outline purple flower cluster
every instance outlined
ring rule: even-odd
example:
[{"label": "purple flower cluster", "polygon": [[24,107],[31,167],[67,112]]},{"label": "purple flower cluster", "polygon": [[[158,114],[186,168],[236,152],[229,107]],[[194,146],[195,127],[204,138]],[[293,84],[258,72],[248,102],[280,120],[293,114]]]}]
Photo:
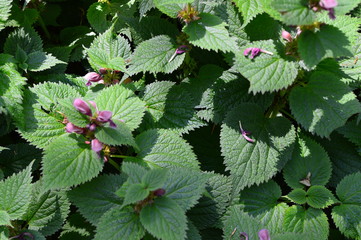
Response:
[{"label": "purple flower cluster", "polygon": [[[83,134],[91,138],[95,134],[92,134],[98,126],[103,126],[103,124],[108,123],[110,127],[115,128],[118,126],[111,120],[112,116],[112,111],[99,111],[97,107],[95,102],[89,101],[90,104],[96,109],[96,113],[94,115],[88,103],[81,99],[76,98],[73,103],[74,108],[81,113],[90,117],[89,119],[90,123],[84,128],[79,127],[70,122],[67,123],[65,128],[66,132],[71,133]],[[91,141],[86,143],[90,144],[93,151],[100,155],[100,152],[103,148],[103,144],[97,139],[93,138]]]},{"label": "purple flower cluster", "polygon": [[335,14],[334,9],[338,4],[339,3],[335,0],[320,0],[319,4],[321,8],[329,12],[328,13],[328,14],[331,19],[335,19],[336,18]]},{"label": "purple flower cluster", "polygon": [[[269,232],[267,229],[262,229],[258,232],[259,240],[271,240]],[[248,234],[244,232],[243,232],[241,233],[240,234],[240,239],[243,240],[248,240]]]}]

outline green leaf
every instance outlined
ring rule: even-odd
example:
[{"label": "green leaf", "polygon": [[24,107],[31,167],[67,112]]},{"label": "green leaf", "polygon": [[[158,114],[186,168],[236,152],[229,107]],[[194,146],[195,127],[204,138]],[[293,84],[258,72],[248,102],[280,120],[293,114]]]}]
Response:
[{"label": "green leaf", "polygon": [[141,17],[145,15],[148,11],[155,7],[153,0],[141,0],[139,4],[139,12]]},{"label": "green leaf", "polygon": [[307,194],[307,204],[314,208],[325,208],[338,202],[334,196],[333,196],[332,192],[323,186],[312,186],[308,189]]},{"label": "green leaf", "polygon": [[149,113],[145,118],[145,124],[147,128],[164,128],[176,131],[180,133],[184,133],[204,125],[204,123],[196,116],[195,109],[196,104],[188,90],[176,85],[172,82],[166,81],[156,82],[147,85],[143,98],[146,103],[148,112]]},{"label": "green leaf", "polygon": [[23,217],[23,220],[25,220],[29,226],[29,229],[36,230],[47,236],[54,234],[58,230],[59,230],[67,217],[70,211],[70,204],[66,196],[66,192],[64,190],[56,191],[44,191],[42,182],[38,182],[34,185],[31,197],[31,202],[26,212]]},{"label": "green leaf", "polygon": [[340,81],[334,74],[327,72],[323,72],[316,71],[311,76],[309,81],[306,86],[298,86],[293,89],[290,95],[290,106],[293,114],[298,122],[307,130],[322,137],[328,137],[333,130],[344,125],[349,117],[356,113],[361,112],[361,106],[354,94],[348,86]]},{"label": "green leaf", "polygon": [[59,60],[55,57],[50,54],[46,54],[45,52],[40,51],[36,51],[31,53],[30,53],[26,62],[28,65],[28,70],[31,71],[37,72],[38,71],[42,71],[46,69],[48,69],[56,65],[62,63],[66,63],[64,62]]},{"label": "green leaf", "polygon": [[145,199],[149,195],[150,191],[147,187],[142,184],[132,184],[127,188],[126,193],[124,199],[123,206],[125,206]]},{"label": "green leaf", "polygon": [[264,10],[263,4],[263,0],[236,0],[235,3],[239,9],[239,10],[242,14],[244,21],[243,25],[247,25],[255,16],[263,12]]},{"label": "green leaf", "polygon": [[68,98],[64,99],[60,99],[58,100],[60,105],[60,110],[66,117],[68,121],[79,127],[85,128],[90,122],[90,117],[84,114],[83,114],[76,110],[73,104],[75,98]]},{"label": "green leaf", "polygon": [[359,124],[358,124],[356,119],[353,120],[349,121],[346,124],[340,128],[337,129],[337,132],[341,134],[348,139],[348,140],[356,145],[361,147],[361,129]]},{"label": "green leaf", "polygon": [[117,207],[113,208],[107,212],[100,218],[95,237],[94,240],[106,240],[104,239],[110,240],[129,239],[139,240],[145,235],[145,231],[139,219],[139,215],[131,207],[123,208]]},{"label": "green leaf", "polygon": [[127,71],[126,68],[126,64],[125,60],[121,57],[118,57],[111,59],[109,63],[108,62],[108,66],[112,69],[115,69],[119,71],[125,72]]},{"label": "green leaf", "polygon": [[32,163],[26,169],[19,173],[15,174],[8,178],[0,182],[0,195],[2,196],[0,199],[0,209],[7,212],[11,220],[20,219],[25,212],[28,207],[30,203],[29,198],[30,200],[32,185],[31,183],[32,179],[31,173]]},{"label": "green leaf", "polygon": [[112,120],[123,120],[129,129],[132,131],[137,128],[140,124],[142,120],[144,114],[145,108],[145,103],[138,98],[132,91],[119,84],[108,87],[101,91],[95,100],[99,111],[107,110],[113,112]]},{"label": "green leaf", "polygon": [[132,184],[141,183],[142,181],[143,176],[147,173],[147,169],[146,169],[138,164],[130,162],[124,162],[122,165],[122,172],[126,173],[128,175],[128,179],[127,181]]},{"label": "green leaf", "polygon": [[[255,104],[242,104],[230,111],[222,125],[220,144],[221,143],[222,154],[225,158],[224,162],[231,174],[238,177],[236,188],[240,190],[247,186],[253,185],[254,183],[259,184],[273,177],[277,172],[281,170],[285,163],[290,159],[295,139],[295,130],[289,121],[283,117],[271,118],[265,118],[261,107]],[[249,142],[241,135],[239,121],[241,121],[244,130],[252,132],[251,138],[255,140],[254,144]]]},{"label": "green leaf", "polygon": [[12,3],[12,0],[0,0],[0,32],[3,29],[6,22],[10,16],[10,12]]},{"label": "green leaf", "polygon": [[88,221],[94,225],[98,225],[101,217],[109,210],[118,206],[122,206],[122,200],[114,193],[126,180],[126,176],[122,174],[120,175],[103,175],[96,178],[91,181],[80,186],[70,191],[68,195],[70,199],[77,207],[79,211]]},{"label": "green leaf", "polygon": [[6,212],[6,211],[0,210],[0,226],[12,226],[11,221],[10,215]]},{"label": "green leaf", "polygon": [[166,197],[162,197],[160,198],[156,198],[153,203],[146,206],[141,210],[140,215],[140,220],[145,229],[157,238],[166,239],[182,240],[186,237],[187,221],[184,212],[175,201]]},{"label": "green leaf", "polygon": [[282,194],[281,189],[277,183],[271,180],[258,186],[253,186],[249,188],[244,189],[240,194],[240,209],[251,216],[272,233],[272,235],[276,233],[284,233],[282,226],[285,212],[288,207],[288,205],[279,201]]},{"label": "green leaf", "polygon": [[361,189],[359,183],[361,179],[361,173],[360,172],[353,174],[349,175],[342,179],[342,181],[338,184],[336,189],[336,193],[341,203],[341,206],[335,206],[332,210],[332,217],[338,229],[347,237],[357,239],[361,238],[360,225],[360,219],[359,217],[361,213]]},{"label": "green leaf", "polygon": [[152,191],[160,188],[164,185],[167,178],[168,171],[166,170],[168,169],[153,169],[149,171],[142,177],[142,183],[148,190]]},{"label": "green leaf", "polygon": [[[361,2],[358,0],[338,0],[338,4],[335,8],[335,13],[338,15],[342,15],[348,13],[357,6]],[[337,17],[338,19],[338,16]]]},{"label": "green leaf", "polygon": [[313,23],[315,19],[315,14],[309,7],[309,2],[306,0],[276,0],[272,2],[272,6],[281,13],[283,22],[289,25],[309,25]]},{"label": "green leaf", "polygon": [[299,206],[294,205],[294,206],[287,208],[284,218],[284,230],[288,232],[301,233],[306,233],[310,234],[310,238],[306,239],[315,240],[324,240],[328,239],[329,231],[329,226],[326,214],[319,209],[309,208],[306,210]]},{"label": "green leaf", "polygon": [[90,149],[90,145],[85,144],[86,138],[72,134],[70,135],[64,135],[54,140],[45,150],[43,160],[43,176],[45,187],[45,189],[51,189],[74,186],[85,182],[97,176],[103,167],[103,161],[95,152]]},{"label": "green leaf", "polygon": [[176,134],[168,130],[164,130],[160,129],[159,130],[153,129],[144,132],[137,136],[135,140],[140,150],[137,157],[143,160],[148,166],[152,168],[161,167],[186,167],[186,168],[199,170],[199,163],[196,158],[195,154],[193,153],[192,148],[187,142]]},{"label": "green leaf", "polygon": [[321,60],[329,57],[334,58],[345,56],[352,56],[352,53],[350,51],[350,43],[345,34],[335,27],[330,25],[321,25],[319,31],[315,32],[308,30],[302,32],[299,38],[298,43],[298,51],[302,59],[307,67],[311,68],[318,64]]},{"label": "green leaf", "polygon": [[111,26],[111,22],[107,20],[108,14],[112,13],[111,12],[111,8],[109,3],[103,2],[97,2],[90,5],[90,6],[87,11],[87,18],[90,24],[95,31],[99,33],[105,32]]},{"label": "green leaf", "polygon": [[41,51],[43,50],[43,46],[42,41],[40,37],[34,29],[30,27],[24,27],[26,28],[21,28],[17,29],[9,35],[5,42],[4,47],[4,53],[7,53],[12,55],[15,56],[17,48],[19,47],[23,50],[28,54],[29,54],[36,51]]},{"label": "green leaf", "polygon": [[[16,48],[15,59],[20,63],[25,63],[27,61],[28,57],[25,51],[23,50],[18,46],[17,50]],[[26,70],[25,68],[24,70]]]},{"label": "green leaf", "polygon": [[[101,68],[111,68],[115,66],[111,62],[117,60],[113,60],[121,58],[124,59],[129,59],[131,54],[131,50],[130,46],[128,42],[125,38],[120,35],[114,35],[112,27],[105,32],[97,37],[92,43],[90,47],[91,48],[87,48],[88,60],[93,69],[97,70]],[[115,70],[121,70],[120,68]]]},{"label": "green leaf", "polygon": [[153,0],[153,2],[156,8],[157,8],[162,12],[166,14],[171,17],[175,18],[176,17],[178,12],[183,9],[183,6],[185,6],[185,3],[191,3],[194,1],[192,0]]},{"label": "green leaf", "polygon": [[76,239],[89,240],[93,239],[93,233],[96,229],[91,225],[78,213],[72,213],[68,218],[63,227],[61,231],[59,240],[71,240]]},{"label": "green leaf", "polygon": [[137,149],[137,145],[135,142],[131,132],[127,125],[124,122],[116,120],[113,122],[117,125],[116,129],[109,126],[98,127],[95,133],[95,137],[101,142],[106,144],[115,146],[116,145],[126,145],[133,146]]},{"label": "green leaf", "polygon": [[193,170],[188,169],[184,168],[174,168],[169,170],[168,178],[165,183],[164,188],[166,192],[164,196],[174,200],[184,211],[188,210],[196,204],[201,195],[204,191],[205,185],[209,176],[200,173]]},{"label": "green leaf", "polygon": [[302,134],[303,135],[299,135],[297,144],[294,149],[291,160],[287,163],[283,170],[283,174],[286,182],[291,188],[302,188],[306,186],[299,181],[306,179],[308,175],[310,175],[309,179],[310,185],[325,185],[330,180],[332,168],[330,159],[327,153],[318,143]]},{"label": "green leaf", "polygon": [[203,49],[211,50],[215,50],[217,53],[219,49],[224,52],[232,52],[237,50],[237,45],[234,38],[230,37],[227,29],[226,28],[226,23],[222,21],[222,19],[214,15],[207,13],[201,13],[199,16],[201,20],[194,21],[188,24],[183,28],[183,32],[189,35],[188,41],[192,44],[199,47]]},{"label": "green leaf", "polygon": [[305,190],[299,188],[295,188],[297,189],[294,189],[287,195],[291,200],[297,204],[305,204],[307,200],[306,198],[306,194],[307,194]]},{"label": "green leaf", "polygon": [[187,231],[187,235],[186,239],[191,240],[202,240],[202,238],[200,234],[198,229],[196,227],[191,221],[187,219],[188,230]]},{"label": "green leaf", "polygon": [[131,64],[129,70],[131,74],[142,72],[159,73],[157,72],[170,73],[177,69],[183,62],[185,58],[186,53],[176,55],[171,61],[172,54],[173,55],[178,47],[173,39],[166,35],[161,35],[152,38],[139,44],[135,50],[133,55],[131,59]]},{"label": "green leaf", "polygon": [[8,227],[2,226],[0,226],[0,240],[9,240],[9,231]]},{"label": "green leaf", "polygon": [[282,58],[278,55],[274,44],[272,40],[252,42],[252,44],[244,46],[244,50],[250,47],[260,48],[269,51],[273,53],[273,55],[262,53],[258,56],[253,59],[243,55],[243,51],[236,56],[236,67],[239,72],[250,81],[250,86],[249,91],[254,93],[260,92],[262,93],[276,91],[287,87],[293,83],[296,78],[298,74],[298,68],[296,62],[287,61]]}]

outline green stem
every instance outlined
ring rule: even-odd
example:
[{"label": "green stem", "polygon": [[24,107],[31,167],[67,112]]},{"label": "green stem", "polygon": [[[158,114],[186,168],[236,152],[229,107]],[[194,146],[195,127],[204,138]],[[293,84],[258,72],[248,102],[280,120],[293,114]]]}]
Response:
[{"label": "green stem", "polygon": [[48,39],[51,39],[51,36],[41,16],[39,14],[38,21],[45,34]]},{"label": "green stem", "polygon": [[286,111],[282,109],[281,108],[280,112],[286,115],[290,118],[296,121],[292,115]]},{"label": "green stem", "polygon": [[110,155],[110,157],[119,158],[127,158],[132,156],[118,155]]},{"label": "green stem", "polygon": [[111,165],[115,167],[118,171],[120,171],[120,167],[119,164],[118,164],[113,160],[110,158],[109,157],[108,161]]}]

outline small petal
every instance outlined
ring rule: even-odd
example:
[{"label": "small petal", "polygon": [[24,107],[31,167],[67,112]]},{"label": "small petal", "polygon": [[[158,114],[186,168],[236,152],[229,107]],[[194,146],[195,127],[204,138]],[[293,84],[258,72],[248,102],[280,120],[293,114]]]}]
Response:
[{"label": "small petal", "polygon": [[84,133],[84,129],[76,126],[73,123],[69,122],[66,125],[65,130],[66,128],[66,132],[71,133],[83,134]]},{"label": "small petal", "polygon": [[97,139],[93,139],[91,142],[91,149],[97,153],[101,151],[103,148],[103,144]]},{"label": "small petal", "polygon": [[291,42],[293,38],[292,38],[291,34],[287,31],[282,31],[282,37],[289,42]]},{"label": "small petal", "polygon": [[242,133],[242,136],[248,141],[253,143],[254,142],[256,141],[247,136],[248,132],[247,134],[244,130]]},{"label": "small petal", "polygon": [[339,3],[335,0],[320,0],[319,5],[323,8],[328,9],[335,8],[338,4]]},{"label": "small petal", "polygon": [[243,56],[248,56],[250,52],[251,52],[253,48],[247,48],[248,49],[245,49],[243,54],[245,55]]},{"label": "small petal", "polygon": [[112,115],[112,112],[110,111],[99,111],[96,120],[103,123],[107,122],[111,119]]},{"label": "small petal", "polygon": [[252,59],[258,55],[261,51],[261,49],[259,48],[252,48],[250,59]]},{"label": "small petal", "polygon": [[158,189],[154,191],[154,195],[159,197],[164,195],[166,192],[164,189],[160,188],[161,189]]},{"label": "small petal", "polygon": [[90,131],[94,132],[96,129],[97,125],[95,124],[90,124],[87,126]]},{"label": "small petal", "polygon": [[102,75],[103,73],[103,75],[107,73],[107,69],[105,68],[100,68],[99,71]]},{"label": "small petal", "polygon": [[73,105],[77,111],[81,112],[83,114],[90,116],[92,116],[92,112],[89,106],[86,102],[81,99],[78,98],[74,100]]},{"label": "small petal", "polygon": [[240,240],[248,240],[248,234],[244,232],[241,232],[240,235]]},{"label": "small petal", "polygon": [[188,50],[188,46],[186,45],[182,45],[178,47],[176,51],[176,54],[181,54],[187,51]]},{"label": "small petal", "polygon": [[271,240],[269,233],[270,232],[266,229],[263,229],[258,232],[259,240]]},{"label": "small petal", "polygon": [[102,76],[99,74],[95,72],[89,72],[91,73],[87,73],[83,78],[89,82],[97,82],[101,80],[102,80]]},{"label": "small petal", "polygon": [[118,126],[111,120],[109,120],[109,125],[111,128],[115,128]]}]

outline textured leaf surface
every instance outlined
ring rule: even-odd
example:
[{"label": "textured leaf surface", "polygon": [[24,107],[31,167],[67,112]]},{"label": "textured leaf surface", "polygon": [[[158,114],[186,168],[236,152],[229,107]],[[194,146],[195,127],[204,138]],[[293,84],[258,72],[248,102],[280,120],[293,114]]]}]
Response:
[{"label": "textured leaf surface", "polygon": [[177,69],[183,62],[185,57],[185,53],[181,54],[177,54],[170,62],[172,56],[175,52],[177,48],[176,42],[166,35],[161,35],[152,38],[139,44],[139,45],[135,50],[133,55],[131,59],[131,64],[129,71],[132,74],[140,72],[144,72],[159,73],[157,72],[170,73]]},{"label": "textured leaf surface", "polygon": [[283,22],[289,25],[307,25],[312,24],[315,19],[315,13],[309,8],[307,0],[275,0],[277,1],[273,1],[272,6],[281,13]]},{"label": "textured leaf surface", "polygon": [[61,61],[55,57],[50,54],[46,54],[45,52],[40,51],[37,51],[30,53],[28,56],[27,62],[28,66],[28,70],[36,72],[38,71],[42,71],[46,69],[48,69],[60,63],[64,63],[65,62]]},{"label": "textured leaf surface", "polygon": [[361,174],[360,172],[346,176],[338,185],[337,184],[336,193],[338,197],[341,202],[341,206],[335,206],[332,211],[332,217],[336,225],[344,235],[348,237],[357,239],[361,237],[360,227],[361,227],[360,223],[361,205],[361,191],[360,184],[358,184],[361,180]]},{"label": "textured leaf surface", "polygon": [[295,189],[298,188],[303,188],[305,185],[299,182],[306,178],[310,172],[310,185],[325,185],[330,180],[332,168],[330,159],[326,151],[317,143],[313,140],[303,135],[299,135],[298,142],[293,152],[291,160],[287,163],[283,170],[283,174],[286,182],[289,186]]},{"label": "textured leaf surface", "polygon": [[302,189],[298,188],[297,188],[295,189],[294,189],[287,195],[291,200],[297,204],[305,204],[307,200],[306,197],[307,192]]},{"label": "textured leaf surface", "polygon": [[358,146],[361,146],[361,125],[358,124],[356,119],[349,121],[346,124],[340,128],[337,129],[337,133],[338,132],[348,139],[351,142]]},{"label": "textured leaf surface", "polygon": [[165,183],[164,188],[166,191],[165,195],[169,198],[174,200],[183,210],[188,210],[197,203],[197,201],[201,196],[205,189],[204,190],[208,177],[204,174],[198,172],[183,168],[175,168],[169,170],[168,178]]},{"label": "textured leaf surface", "polygon": [[237,46],[235,40],[229,36],[228,30],[226,28],[226,23],[222,21],[222,19],[216,16],[206,13],[202,13],[199,15],[201,19],[190,23],[183,28],[183,32],[189,35],[188,41],[194,45],[199,47],[203,49],[213,50],[217,51],[220,50],[224,52],[231,52],[237,50]]},{"label": "textured leaf surface", "polygon": [[10,16],[10,13],[12,0],[1,0],[0,3],[0,30],[2,30],[3,29],[5,24],[7,20]]},{"label": "textured leaf surface", "polygon": [[21,216],[25,213],[28,206],[30,202],[29,199],[30,199],[32,186],[31,183],[32,179],[31,172],[32,163],[28,167],[21,172],[17,174],[15,174],[8,178],[0,182],[0,195],[2,196],[0,199],[0,209],[6,211],[12,220],[16,219],[20,219]]},{"label": "textured leaf surface", "polygon": [[[100,220],[101,216],[111,209],[117,206],[121,206],[122,200],[114,192],[124,183],[126,179],[124,175],[103,175],[96,178],[91,181],[80,186],[70,191],[68,195],[71,201],[78,207],[79,211],[88,221],[94,225],[97,225]],[[111,225],[105,224],[109,226]]]},{"label": "textured leaf surface", "polygon": [[181,10],[184,5],[185,7],[185,3],[191,3],[194,1],[192,0],[153,0],[154,5],[161,11],[171,17],[176,17],[177,13]]},{"label": "textured leaf surface", "polygon": [[142,133],[136,137],[136,142],[139,147],[140,151],[137,156],[147,163],[149,167],[153,168],[157,166],[164,167],[184,167],[194,169],[199,169],[199,163],[196,158],[196,155],[193,153],[192,148],[187,142],[176,134],[168,130],[157,130],[153,129]]},{"label": "textured leaf surface", "polygon": [[141,224],[139,219],[139,215],[130,207],[121,209],[120,207],[115,207],[117,208],[113,208],[107,212],[100,218],[99,223],[97,227],[97,232],[95,236],[95,240],[105,240],[105,239],[109,240],[130,239],[140,239],[145,235],[145,231]]},{"label": "textured leaf surface", "polygon": [[11,224],[11,220],[10,216],[6,211],[0,210],[0,226],[12,226]]},{"label": "textured leaf surface", "polygon": [[15,56],[17,48],[19,47],[28,54],[32,52],[38,51],[42,51],[43,49],[42,41],[40,37],[36,31],[32,28],[30,27],[27,27],[23,28],[19,28],[17,29],[9,35],[5,42],[4,47],[4,53],[7,53],[12,55]]},{"label": "textured leaf surface", "polygon": [[124,162],[122,165],[122,172],[123,172],[128,175],[127,183],[128,182],[132,184],[139,183],[143,182],[142,181],[143,176],[147,173],[147,169],[146,169],[138,164],[130,162]]},{"label": "textured leaf surface", "polygon": [[329,206],[337,202],[336,198],[333,196],[332,192],[323,186],[312,186],[308,189],[307,194],[307,202],[311,207],[316,208],[324,208]]},{"label": "textured leaf surface", "polygon": [[250,81],[250,86],[249,91],[255,93],[259,92],[263,93],[268,91],[269,92],[275,91],[286,87],[292,84],[292,82],[296,79],[298,72],[297,63],[285,60],[278,55],[274,44],[272,40],[255,42],[250,45],[246,45],[242,50],[251,47],[255,47],[263,49],[269,51],[273,53],[273,55],[262,53],[258,56],[253,59],[247,57],[240,53],[236,56],[237,60],[236,65],[238,71],[245,77]]},{"label": "textured leaf surface", "polygon": [[360,4],[360,1],[356,0],[338,0],[338,4],[336,8],[335,9],[336,14],[338,15],[345,14],[349,12],[353,9],[359,4]]},{"label": "textured leaf surface", "polygon": [[319,63],[323,59],[330,57],[335,58],[343,56],[352,56],[350,49],[350,43],[346,36],[340,30],[333,26],[327,25],[321,25],[320,30],[315,33],[309,30],[303,31],[298,41],[298,50],[304,62],[307,67],[311,68]]},{"label": "textured leaf surface", "polygon": [[166,239],[182,240],[185,238],[187,226],[187,221],[184,212],[175,201],[166,197],[162,197],[160,198],[156,198],[153,203],[144,207],[141,211],[140,216],[140,220],[145,229],[157,238]]},{"label": "textured leaf surface", "polygon": [[111,26],[111,22],[107,20],[107,15],[112,12],[111,11],[111,6],[109,3],[103,2],[98,2],[91,4],[87,11],[87,18],[90,24],[95,31],[100,33],[104,32]]},{"label": "textured leaf surface", "polygon": [[258,14],[262,13],[264,11],[263,8],[263,1],[261,0],[237,0],[235,1],[234,1],[242,14],[244,21],[244,23],[242,24],[246,25]]},{"label": "textured leaf surface", "polygon": [[73,186],[88,181],[98,175],[98,173],[103,169],[103,161],[95,152],[90,149],[90,145],[83,143],[87,140],[83,137],[72,134],[70,135],[66,135],[59,137],[50,144],[46,149],[44,153],[44,157],[42,162],[43,166],[43,172],[45,188],[48,189],[53,188],[51,189]]},{"label": "textured leaf surface", "polygon": [[148,190],[152,191],[162,187],[164,184],[167,178],[167,173],[168,173],[167,169],[153,169],[149,171],[142,177],[142,182],[146,187]]},{"label": "textured leaf surface", "polygon": [[110,145],[127,145],[137,147],[132,134],[130,130],[126,124],[120,121],[115,120],[114,123],[118,126],[115,128],[108,126],[99,127],[95,133],[96,138],[103,143]]},{"label": "textured leaf surface", "polygon": [[145,104],[130,90],[119,84],[107,88],[101,91],[101,93],[96,97],[95,101],[100,112],[105,110],[113,112],[112,120],[123,120],[127,127],[132,131],[138,127],[142,120],[144,114],[145,108]]},{"label": "textured leaf surface", "polygon": [[[239,177],[238,182],[238,188],[242,189],[255,183],[258,184],[268,180],[278,172],[290,158],[295,140],[295,131],[288,120],[280,117],[269,119],[265,118],[262,110],[258,105],[252,104],[243,104],[233,110],[228,114],[222,127],[221,136],[221,141],[222,155],[225,156],[225,163],[231,174]],[[244,130],[252,132],[251,138],[255,139],[254,143],[248,142],[241,134],[239,124],[240,120]]]},{"label": "textured leaf surface", "polygon": [[299,206],[294,205],[286,210],[284,218],[284,227],[285,231],[299,233],[306,233],[310,234],[310,240],[324,240],[328,239],[329,230],[329,226],[326,214],[319,209],[309,208],[306,210]]},{"label": "textured leaf surface", "polygon": [[303,87],[301,86],[295,87],[290,94],[290,106],[293,114],[298,122],[307,130],[323,137],[328,137],[333,130],[344,125],[349,117],[356,113],[361,112],[361,105],[355,98],[355,96],[348,86],[340,81],[334,74],[326,72],[314,72],[311,77],[307,85]]},{"label": "textured leaf surface", "polygon": [[123,205],[128,205],[143,200],[149,195],[150,191],[142,184],[131,184],[127,189],[124,199]]}]

